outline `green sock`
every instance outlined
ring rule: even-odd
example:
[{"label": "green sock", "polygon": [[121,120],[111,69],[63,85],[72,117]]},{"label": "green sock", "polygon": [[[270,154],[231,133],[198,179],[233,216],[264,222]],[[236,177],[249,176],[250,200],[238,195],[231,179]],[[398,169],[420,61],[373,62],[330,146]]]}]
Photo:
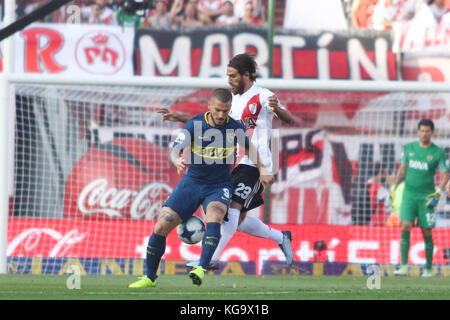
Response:
[{"label": "green sock", "polygon": [[402,231],[401,240],[401,255],[402,265],[407,265],[408,263],[408,258],[410,243],[410,232],[408,231]]},{"label": "green sock", "polygon": [[432,262],[433,252],[434,246],[432,236],[427,236],[425,237],[424,238],[424,243],[426,260],[426,264],[425,268],[429,270],[431,270],[432,266]]}]

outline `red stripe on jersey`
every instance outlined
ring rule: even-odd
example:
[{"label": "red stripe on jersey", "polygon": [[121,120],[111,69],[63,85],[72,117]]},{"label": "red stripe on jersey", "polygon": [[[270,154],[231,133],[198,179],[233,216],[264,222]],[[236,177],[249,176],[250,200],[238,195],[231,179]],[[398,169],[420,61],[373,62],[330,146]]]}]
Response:
[{"label": "red stripe on jersey", "polygon": [[[252,139],[254,129],[256,125],[257,120],[262,107],[260,100],[260,95],[256,93],[256,95],[249,99],[243,111],[241,116],[241,120],[244,124],[246,128],[246,132],[250,140]],[[242,147],[238,150],[238,155],[235,163],[239,163],[241,159],[246,155]]]},{"label": "red stripe on jersey", "polygon": [[249,99],[246,106],[243,111],[241,117],[241,119],[245,125],[247,129],[251,129],[255,127],[256,125],[257,120],[262,107],[261,104],[260,100],[260,96],[261,95],[257,94],[256,95]]}]

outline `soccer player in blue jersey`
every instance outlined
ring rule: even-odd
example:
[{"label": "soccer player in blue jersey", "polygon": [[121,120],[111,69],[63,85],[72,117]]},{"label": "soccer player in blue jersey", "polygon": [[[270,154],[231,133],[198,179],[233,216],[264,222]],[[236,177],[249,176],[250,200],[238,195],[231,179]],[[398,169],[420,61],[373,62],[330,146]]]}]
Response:
[{"label": "soccer player in blue jersey", "polygon": [[[170,161],[176,168],[179,173],[184,172],[188,164],[188,171],[177,185],[168,199],[163,205],[160,215],[148,243],[146,260],[147,268],[147,275],[143,276],[137,281],[129,285],[130,288],[154,287],[156,285],[157,271],[161,258],[165,251],[166,237],[177,225],[190,218],[201,204],[206,215],[206,230],[202,243],[202,249],[199,264],[190,271],[189,276],[195,285],[201,285],[207,267],[221,237],[220,228],[230,203],[233,190],[231,178],[231,164],[234,164],[235,152],[239,143],[244,149],[246,154],[255,162],[260,173],[260,182],[266,187],[270,186],[274,180],[273,175],[267,170],[245,132],[245,125],[229,117],[232,97],[231,93],[225,89],[215,89],[208,103],[208,112],[195,116],[186,123],[175,141],[170,153]],[[181,155],[183,149],[189,153],[187,158]]]}]

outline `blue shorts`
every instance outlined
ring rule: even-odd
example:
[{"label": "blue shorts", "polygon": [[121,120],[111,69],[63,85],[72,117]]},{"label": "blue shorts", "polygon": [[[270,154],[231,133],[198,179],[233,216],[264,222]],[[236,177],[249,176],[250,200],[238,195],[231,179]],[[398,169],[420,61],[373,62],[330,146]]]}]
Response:
[{"label": "blue shorts", "polygon": [[213,201],[218,201],[223,203],[228,207],[229,207],[233,190],[231,181],[229,182],[218,184],[202,184],[185,175],[182,179],[176,186],[171,195],[163,205],[169,207],[173,210],[185,221],[193,215],[200,205],[202,205],[205,212],[209,203]]}]

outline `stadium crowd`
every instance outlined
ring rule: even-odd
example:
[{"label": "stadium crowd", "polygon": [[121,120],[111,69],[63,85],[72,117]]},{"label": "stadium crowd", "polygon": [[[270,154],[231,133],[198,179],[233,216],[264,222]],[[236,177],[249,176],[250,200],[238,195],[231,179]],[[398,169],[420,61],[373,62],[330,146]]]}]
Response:
[{"label": "stadium crowd", "polygon": [[[167,28],[181,26],[226,25],[241,23],[256,25],[265,25],[267,20],[267,0],[146,0],[147,5],[146,10],[135,10],[134,5],[143,0],[76,0],[44,18],[43,22],[63,23],[67,22],[68,16],[73,13],[68,10],[68,6],[77,5],[80,9],[80,23],[91,24],[118,25],[140,27],[158,27]],[[337,2],[342,6],[342,13],[348,23],[348,28],[386,30],[390,29],[395,22],[412,20],[422,4],[428,5],[437,23],[450,24],[450,0],[324,0],[331,4]],[[19,18],[31,12],[50,0],[16,0],[16,13]],[[284,11],[287,1],[283,0],[274,3]],[[4,0],[0,0],[0,5],[3,9]]]},{"label": "stadium crowd", "polygon": [[[263,24],[262,15],[263,6],[260,0],[230,0],[226,1],[220,0],[151,0],[143,1],[146,5],[144,9],[139,8],[141,1],[137,0],[76,0],[44,18],[42,22],[65,23],[69,14],[68,7],[75,5],[80,8],[80,22],[86,24],[121,25],[139,27],[159,27],[186,26],[201,26],[214,24],[223,25],[241,23],[258,25]],[[48,2],[50,0],[17,0],[16,14],[19,18],[29,13]],[[0,3],[3,7],[3,0]]]}]

